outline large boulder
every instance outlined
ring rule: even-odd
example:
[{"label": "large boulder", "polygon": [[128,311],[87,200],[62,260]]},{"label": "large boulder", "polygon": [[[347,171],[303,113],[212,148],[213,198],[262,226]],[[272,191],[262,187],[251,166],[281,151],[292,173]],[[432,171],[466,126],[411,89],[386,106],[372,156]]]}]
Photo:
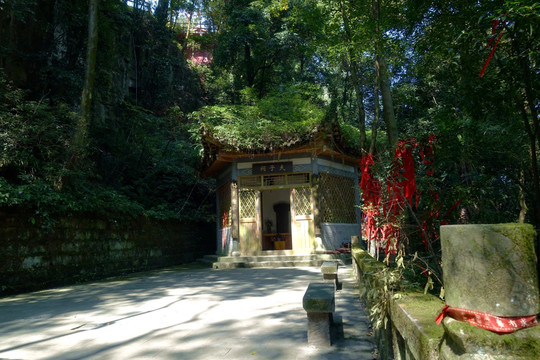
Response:
[{"label": "large boulder", "polygon": [[442,259],[444,275],[445,297],[448,306],[484,312],[498,316],[526,316],[538,313],[539,305],[539,294],[536,264],[537,259],[534,248],[535,230],[530,224],[507,224],[455,225],[441,226]]}]

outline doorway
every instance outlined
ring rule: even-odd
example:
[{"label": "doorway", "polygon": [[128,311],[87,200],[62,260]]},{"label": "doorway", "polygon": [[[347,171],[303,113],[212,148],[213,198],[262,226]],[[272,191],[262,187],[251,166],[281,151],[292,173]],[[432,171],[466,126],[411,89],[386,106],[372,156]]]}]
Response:
[{"label": "doorway", "polygon": [[261,194],[262,200],[262,223],[263,229],[262,250],[292,250],[291,225],[290,198],[290,189],[263,190]]}]

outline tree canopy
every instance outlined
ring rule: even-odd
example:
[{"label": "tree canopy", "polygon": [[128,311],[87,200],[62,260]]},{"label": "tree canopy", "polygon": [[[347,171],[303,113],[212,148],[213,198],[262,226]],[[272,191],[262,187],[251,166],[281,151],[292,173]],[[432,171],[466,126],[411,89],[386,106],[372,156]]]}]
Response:
[{"label": "tree canopy", "polygon": [[[199,126],[212,127],[215,136],[246,146],[278,146],[283,139],[271,129],[282,129],[290,142],[322,119],[340,124],[347,139],[363,154],[369,154],[381,164],[373,169],[381,178],[388,174],[397,143],[411,137],[422,143],[434,134],[438,138],[431,176],[422,175],[425,166],[416,147],[417,187],[437,194],[437,204],[446,210],[461,201],[448,221],[487,222],[526,221],[540,225],[540,177],[537,160],[540,142],[540,81],[537,69],[540,53],[540,6],[536,1],[499,0],[488,2],[403,0],[362,2],[346,0],[231,0],[135,1],[99,0],[89,9],[89,1],[38,0],[7,0],[0,3],[0,147],[0,207],[24,206],[35,212],[106,211],[179,218],[188,213],[209,217],[213,184],[197,177],[199,154],[196,144]],[[211,52],[211,64],[198,64],[188,59],[195,49]],[[85,155],[75,162],[78,131],[84,130]],[[418,214],[432,207],[434,199],[426,195],[413,210]],[[87,109],[88,122],[77,122]],[[83,88],[92,98],[84,103]],[[95,67],[90,66],[95,45]]]}]

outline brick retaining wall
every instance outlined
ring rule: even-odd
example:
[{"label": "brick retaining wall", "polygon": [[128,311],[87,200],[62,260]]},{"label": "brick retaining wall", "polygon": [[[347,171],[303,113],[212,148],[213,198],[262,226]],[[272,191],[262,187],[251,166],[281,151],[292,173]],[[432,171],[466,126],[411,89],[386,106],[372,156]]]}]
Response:
[{"label": "brick retaining wall", "polygon": [[161,221],[144,218],[120,221],[95,218],[67,218],[59,219],[54,227],[48,231],[41,228],[40,224],[32,224],[26,216],[0,212],[0,296],[8,294],[62,285],[76,282],[102,278],[114,275],[174,265],[190,262],[201,256],[215,252],[215,233],[213,224],[204,223],[184,224],[174,221]]}]

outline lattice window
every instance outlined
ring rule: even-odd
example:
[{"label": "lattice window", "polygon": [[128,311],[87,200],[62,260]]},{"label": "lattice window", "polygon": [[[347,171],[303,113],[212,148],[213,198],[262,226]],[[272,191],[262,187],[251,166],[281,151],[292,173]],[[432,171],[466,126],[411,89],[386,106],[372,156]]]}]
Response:
[{"label": "lattice window", "polygon": [[287,183],[287,176],[285,175],[269,175],[263,177],[263,185],[265,186],[284,185]]},{"label": "lattice window", "polygon": [[219,211],[219,224],[222,228],[227,227],[231,225],[231,184],[232,183],[228,182],[223,185],[218,189]]},{"label": "lattice window", "polygon": [[306,185],[310,184],[311,180],[311,173],[307,172],[305,173],[282,174],[268,175],[263,175],[243,176],[239,177],[238,182],[240,187],[259,188],[278,186],[289,185]]},{"label": "lattice window", "polygon": [[319,205],[322,222],[335,223],[356,223],[356,209],[355,182],[353,179],[324,173],[319,175]]},{"label": "lattice window", "polygon": [[292,174],[288,176],[288,183],[291,184],[299,185],[304,184],[310,184],[310,173],[298,173],[296,174]]},{"label": "lattice window", "polygon": [[244,219],[247,218],[255,218],[257,214],[256,203],[258,192],[257,190],[244,189],[239,192],[240,208],[240,218]]},{"label": "lattice window", "polygon": [[247,187],[252,186],[257,187],[261,186],[261,177],[259,176],[244,176],[239,178],[239,185],[242,186]]},{"label": "lattice window", "polygon": [[312,213],[311,191],[311,187],[302,187],[294,189],[294,203],[295,207],[296,215],[311,215]]}]

